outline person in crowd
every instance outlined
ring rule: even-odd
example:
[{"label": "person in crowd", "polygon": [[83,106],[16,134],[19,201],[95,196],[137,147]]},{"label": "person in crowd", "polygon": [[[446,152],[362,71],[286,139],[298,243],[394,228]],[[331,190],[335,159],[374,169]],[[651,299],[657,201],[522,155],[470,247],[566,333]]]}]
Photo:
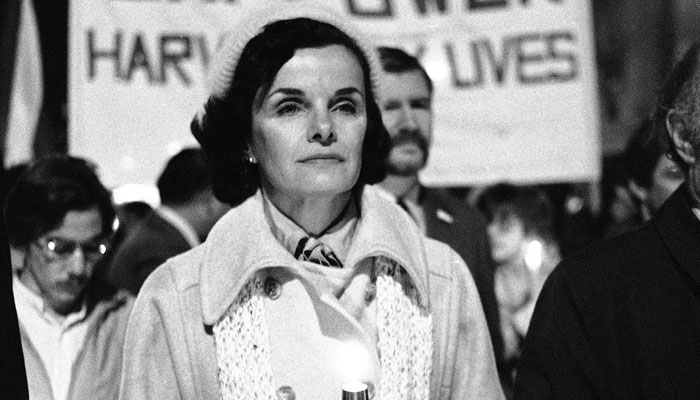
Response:
[{"label": "person in crowd", "polygon": [[450,245],[465,261],[476,283],[489,328],[497,361],[500,366],[502,359],[502,345],[497,305],[494,290],[494,272],[485,222],[481,214],[467,203],[450,195],[444,190],[428,188],[420,184],[418,173],[426,166],[433,132],[433,112],[432,107],[433,85],[429,76],[416,58],[397,48],[379,47],[380,62],[385,73],[385,94],[381,106],[383,119],[391,139],[391,147],[387,161],[387,178],[379,185],[406,210],[417,223],[421,231],[429,237]]},{"label": "person in crowd", "polygon": [[647,221],[663,204],[684,181],[684,174],[678,166],[667,154],[662,142],[658,140],[659,135],[654,135],[653,129],[666,129],[665,124],[655,124],[653,120],[647,119],[630,139],[624,152],[625,166],[628,177],[627,188],[637,204],[641,221]]},{"label": "person in crowd", "polygon": [[598,236],[604,240],[638,228],[643,221],[639,203],[629,190],[629,177],[626,165],[625,155],[621,153],[603,158],[603,168],[600,186],[601,190],[601,201],[600,212],[597,218]]},{"label": "person in crowd", "polygon": [[496,264],[495,277],[495,291],[500,313],[501,331],[503,335],[505,361],[511,381],[511,387],[520,353],[521,343],[527,332],[534,307],[541,289],[547,277],[560,261],[559,247],[553,231],[554,213],[551,202],[543,191],[531,186],[518,186],[507,183],[500,183],[487,188],[478,197],[477,206],[484,214],[488,222],[488,235],[491,242],[492,258]]},{"label": "person in crowd", "polygon": [[118,287],[124,288],[136,295],[148,275],[169,258],[184,252],[198,245],[204,240],[214,224],[230,208],[215,197],[212,189],[210,168],[204,160],[201,148],[185,148],[175,155],[168,161],[157,181],[161,205],[150,213],[138,226],[127,235],[116,249],[109,266],[108,280]]},{"label": "person in crowd", "polygon": [[[6,232],[4,214],[0,208],[0,314],[0,352],[2,356],[0,360],[0,382],[0,398],[13,399],[25,399],[29,397],[27,385],[26,374],[19,330],[19,325],[16,312],[12,286],[13,269],[11,262],[9,244]],[[3,191],[3,199],[5,194]]]},{"label": "person in crowd", "polygon": [[[6,198],[13,186],[28,167],[28,163],[24,162],[12,166],[6,170],[2,171],[0,174],[0,210],[4,209]],[[21,263],[22,257],[21,253],[17,254],[12,254],[16,251],[10,249],[12,267],[12,271],[21,268]]]},{"label": "person in crowd", "polygon": [[66,156],[52,156],[32,163],[16,183],[6,199],[5,214],[10,245],[22,256],[22,266],[13,276],[13,288],[31,399],[116,399],[121,368],[123,341],[132,302],[130,295],[93,278],[93,268],[108,249],[115,214],[110,194],[100,182],[91,165],[83,159]]},{"label": "person in crowd", "polygon": [[143,201],[130,201],[125,203],[119,204],[116,207],[117,218],[119,222],[117,230],[120,230],[125,233],[130,232],[137,228],[151,213],[153,209],[151,205]]},{"label": "person in crowd", "polygon": [[268,2],[248,16],[225,38],[210,71],[208,102],[192,123],[193,134],[201,143],[214,172],[213,186],[217,196],[235,207],[215,225],[203,245],[166,262],[147,279],[137,299],[127,333],[121,390],[121,399],[172,398],[268,399],[273,398],[325,399],[341,398],[343,386],[355,381],[377,399],[502,399],[490,338],[474,282],[459,255],[444,244],[425,238],[409,216],[370,185],[384,179],[389,139],[376,101],[381,95],[381,70],[374,47],[341,17],[312,2],[297,1],[286,3]]},{"label": "person in crowd", "polygon": [[678,188],[649,221],[639,229],[616,237],[591,250],[565,259],[549,277],[540,295],[524,345],[515,385],[515,399],[683,399],[700,398],[700,245],[700,118],[700,44],[695,42],[673,68],[661,92],[655,117],[666,121],[667,131],[659,130],[674,162],[683,172],[686,182]]},{"label": "person in crowd", "polygon": [[151,205],[142,201],[131,201],[124,203],[115,205],[116,219],[116,227],[111,240],[111,245],[108,251],[96,267],[95,274],[101,279],[109,281],[108,275],[109,269],[115,254],[119,249],[126,238],[131,233],[150,215],[153,210]]}]

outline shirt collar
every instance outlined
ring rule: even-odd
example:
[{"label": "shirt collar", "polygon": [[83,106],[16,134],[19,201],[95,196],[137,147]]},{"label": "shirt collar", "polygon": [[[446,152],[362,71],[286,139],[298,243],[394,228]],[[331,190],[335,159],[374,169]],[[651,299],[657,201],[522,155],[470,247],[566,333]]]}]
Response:
[{"label": "shirt collar", "polygon": [[200,244],[201,242],[197,233],[193,226],[189,222],[179,215],[176,211],[169,207],[162,204],[156,211],[160,216],[176,228],[181,234],[190,246],[193,248]]},{"label": "shirt collar", "polygon": [[26,307],[32,310],[44,320],[65,330],[74,325],[83,321],[87,314],[87,305],[85,299],[83,298],[81,306],[79,310],[64,316],[57,313],[47,304],[41,296],[35,293],[24,284],[19,278],[20,272],[13,274],[13,291],[15,295],[15,299],[22,302]]},{"label": "shirt collar", "polygon": [[[351,197],[350,202],[344,210],[340,218],[322,234],[316,238],[331,249],[342,263],[344,262],[358,221],[358,214],[354,199]],[[270,227],[272,233],[278,241],[286,250],[293,255],[298,244],[301,239],[310,235],[301,227],[279,210],[267,197],[263,195],[263,208],[265,213],[266,221]]]}]

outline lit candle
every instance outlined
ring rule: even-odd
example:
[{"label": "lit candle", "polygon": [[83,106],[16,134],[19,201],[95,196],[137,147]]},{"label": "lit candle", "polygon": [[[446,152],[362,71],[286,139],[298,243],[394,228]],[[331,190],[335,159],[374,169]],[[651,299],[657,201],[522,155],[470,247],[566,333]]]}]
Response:
[{"label": "lit candle", "polygon": [[342,387],[342,400],[369,400],[369,396],[368,387],[366,384],[359,382],[353,382],[348,384],[347,384]]},{"label": "lit candle", "polygon": [[537,273],[541,267],[543,262],[543,254],[544,252],[543,245],[539,240],[534,240],[528,243],[525,255],[525,263],[529,270],[533,273]]}]

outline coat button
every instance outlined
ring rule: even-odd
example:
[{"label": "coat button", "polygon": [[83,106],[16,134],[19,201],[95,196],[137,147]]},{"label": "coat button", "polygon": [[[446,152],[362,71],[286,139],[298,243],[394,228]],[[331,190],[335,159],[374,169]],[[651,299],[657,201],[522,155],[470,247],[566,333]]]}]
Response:
[{"label": "coat button", "polygon": [[272,277],[267,277],[264,282],[264,290],[266,294],[270,299],[275,300],[281,296],[282,288],[278,280]]},{"label": "coat button", "polygon": [[296,399],[295,394],[293,390],[290,386],[284,385],[286,386],[281,386],[276,392],[276,396],[278,400],[294,400]]}]

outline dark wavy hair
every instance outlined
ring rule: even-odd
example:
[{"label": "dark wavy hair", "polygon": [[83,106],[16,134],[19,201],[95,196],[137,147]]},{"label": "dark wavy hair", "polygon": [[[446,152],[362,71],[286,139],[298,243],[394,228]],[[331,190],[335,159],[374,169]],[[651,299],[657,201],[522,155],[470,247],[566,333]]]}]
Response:
[{"label": "dark wavy hair", "polygon": [[14,247],[25,247],[42,235],[60,226],[66,214],[70,211],[85,211],[96,205],[101,215],[103,234],[111,234],[115,213],[110,192],[100,182],[91,163],[83,159],[64,155],[54,155],[36,161],[21,175],[8,194],[4,209],[9,241]]},{"label": "dark wavy hair", "polygon": [[211,186],[211,178],[210,169],[204,159],[203,151],[199,148],[185,148],[171,158],[167,163],[157,181],[157,187],[159,192],[161,203],[165,205],[175,205],[184,204],[190,201],[199,193],[210,190]]},{"label": "dark wavy hair", "polygon": [[489,223],[495,221],[499,222],[511,217],[515,217],[521,221],[526,234],[535,234],[547,240],[551,240],[554,228],[554,209],[551,201],[544,191],[534,186],[518,186],[508,183],[499,183],[485,189],[478,198],[476,205],[486,218]]},{"label": "dark wavy hair", "polygon": [[662,145],[671,158],[686,174],[689,167],[686,163],[677,153],[673,142],[666,127],[666,119],[669,111],[675,110],[682,128],[682,136],[692,144],[696,150],[700,144],[700,66],[699,62],[700,50],[700,42],[694,42],[684,54],[682,58],[674,65],[659,93],[657,103],[653,113],[655,140]]},{"label": "dark wavy hair", "polygon": [[379,60],[384,71],[388,73],[398,74],[415,71],[419,72],[424,79],[428,87],[431,96],[433,92],[433,83],[426,70],[420,63],[417,58],[398,48],[388,47],[378,47]]},{"label": "dark wavy hair", "polygon": [[252,107],[259,89],[268,90],[282,66],[293,57],[296,50],[304,48],[319,48],[336,44],[348,48],[357,58],[363,71],[367,108],[367,125],[362,152],[362,165],[356,188],[364,184],[372,184],[382,181],[386,175],[385,160],[389,150],[389,136],[382,122],[380,113],[370,81],[370,67],[363,53],[354,40],[333,26],[322,22],[305,18],[298,18],[274,22],[266,26],[263,31],[248,42],[243,50],[230,86],[222,98],[211,96],[205,105],[205,113],[201,120],[195,118],[191,125],[192,133],[202,146],[207,160],[212,169],[212,185],[215,195],[221,201],[235,207],[256,192],[261,183],[257,165],[245,161],[252,132]]}]

